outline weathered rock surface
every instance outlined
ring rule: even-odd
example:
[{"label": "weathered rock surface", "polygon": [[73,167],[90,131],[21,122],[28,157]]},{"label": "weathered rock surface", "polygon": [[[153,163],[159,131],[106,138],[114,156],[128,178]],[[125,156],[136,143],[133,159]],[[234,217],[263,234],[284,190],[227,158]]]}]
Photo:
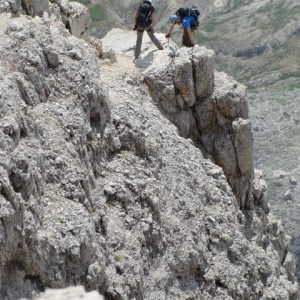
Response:
[{"label": "weathered rock surface", "polygon": [[56,15],[60,17],[65,25],[75,37],[81,38],[89,42],[89,28],[91,21],[87,8],[81,4],[76,2],[69,2],[69,0],[50,0],[50,2],[54,4],[53,8],[53,12],[56,12]]},{"label": "weathered rock surface", "polygon": [[89,27],[91,20],[87,8],[83,5],[79,3],[75,2],[71,2],[67,0],[8,0],[0,0],[0,13],[9,13],[13,16],[19,16],[21,12],[32,17],[37,16],[42,17],[44,13],[51,13],[52,17],[56,16],[58,18],[63,22],[66,28],[70,31],[73,36],[84,39],[89,42]]},{"label": "weathered rock surface", "polygon": [[156,64],[145,71],[145,80],[149,85],[154,100],[162,111],[179,129],[179,133],[183,136],[191,139],[205,149],[206,156],[209,155],[217,164],[221,166],[238,200],[240,209],[253,208],[251,189],[253,178],[253,159],[251,125],[248,115],[248,109],[245,88],[225,74],[214,72],[214,52],[197,46],[195,51],[191,51],[186,48],[179,49],[172,60],[165,60],[166,63]]},{"label": "weathered rock surface", "polygon": [[[115,53],[116,63],[99,62],[92,47],[87,43],[72,36],[62,21],[53,13],[48,18],[45,12],[42,18],[2,18],[2,25],[11,30],[0,30],[0,149],[1,153],[0,168],[0,299],[33,298],[47,287],[60,288],[72,285],[83,285],[87,291],[97,290],[109,299],[298,299],[299,288],[294,275],[295,267],[293,256],[289,252],[290,239],[284,234],[281,223],[269,214],[264,182],[259,174],[253,176],[252,147],[245,89],[223,73],[214,73],[213,52],[196,46],[192,51],[168,49],[157,51],[147,44],[140,64],[148,68],[143,74],[132,62],[132,48],[125,52],[129,55]],[[165,98],[152,96],[159,91],[157,80],[161,77],[163,84],[170,76],[175,79],[168,84],[178,102],[168,98],[171,115],[162,105]],[[166,67],[150,81],[153,63]],[[181,132],[180,109],[187,122],[186,134]],[[128,41],[131,32],[122,31],[122,38]],[[178,115],[178,124],[173,119],[173,109]],[[114,46],[117,52],[121,40],[116,40]]]},{"label": "weathered rock surface", "polygon": [[41,17],[44,13],[45,12],[49,12],[49,0],[0,0],[0,13],[7,12],[5,13],[10,13],[14,16],[19,16],[22,11],[26,14],[33,17],[35,16],[39,16]]}]

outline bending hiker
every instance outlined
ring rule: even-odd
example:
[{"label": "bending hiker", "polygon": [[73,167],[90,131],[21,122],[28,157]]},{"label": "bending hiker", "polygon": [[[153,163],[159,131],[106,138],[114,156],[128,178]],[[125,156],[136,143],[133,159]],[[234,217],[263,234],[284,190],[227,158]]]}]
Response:
[{"label": "bending hiker", "polygon": [[135,51],[134,56],[135,54],[135,60],[138,58],[141,52],[142,39],[144,31],[145,30],[152,41],[158,49],[163,50],[163,47],[159,40],[155,37],[154,32],[154,17],[153,15],[155,11],[155,9],[152,5],[152,1],[150,0],[144,0],[142,4],[140,4],[140,5],[134,16],[134,20],[135,24],[134,28],[137,32],[137,37]]},{"label": "bending hiker", "polygon": [[184,29],[183,35],[182,38],[182,46],[190,47],[194,47],[195,45],[193,34],[194,30],[196,30],[200,23],[198,17],[199,19],[200,14],[199,10],[194,6],[190,8],[181,8],[177,10],[175,15],[171,15],[169,19],[169,20],[171,24],[168,33],[164,37],[169,38],[172,33],[174,28],[176,24],[182,24]]}]

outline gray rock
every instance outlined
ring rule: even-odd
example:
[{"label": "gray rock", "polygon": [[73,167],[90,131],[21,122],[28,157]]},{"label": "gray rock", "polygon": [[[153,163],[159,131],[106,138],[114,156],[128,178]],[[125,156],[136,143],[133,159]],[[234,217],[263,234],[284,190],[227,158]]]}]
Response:
[{"label": "gray rock", "polygon": [[81,38],[87,41],[89,41],[89,29],[91,22],[91,20],[87,8],[83,5],[79,3],[75,2],[71,2],[70,4],[70,8],[67,15],[68,17],[68,24],[71,34],[79,38]]},{"label": "gray rock", "polygon": [[6,30],[6,34],[8,34],[13,31],[22,31],[23,27],[23,25],[18,23],[13,23],[9,24],[9,25]]},{"label": "gray rock", "polygon": [[49,1],[47,0],[21,0],[22,4],[22,7],[25,11],[25,13],[33,17],[34,16],[38,16],[42,17],[44,12],[49,12]]},{"label": "gray rock", "polygon": [[59,54],[55,52],[50,49],[45,49],[47,50],[44,50],[45,55],[46,53],[47,61],[50,67],[55,68],[61,63],[61,62],[59,58]]},{"label": "gray rock", "polygon": [[293,200],[293,198],[292,194],[290,190],[287,190],[284,194],[284,199],[287,200]]},{"label": "gray rock", "polygon": [[[0,240],[0,299],[8,299],[43,297],[42,291],[49,286],[57,289],[69,286],[82,285],[89,291],[98,290],[109,299],[236,299],[267,298],[298,299],[299,289],[294,273],[293,259],[290,255],[290,240],[285,234],[281,223],[269,212],[263,184],[259,177],[253,193],[253,171],[251,129],[244,87],[225,75],[208,70],[208,83],[201,80],[200,93],[208,93],[205,99],[198,99],[193,105],[193,91],[197,91],[194,78],[173,82],[174,63],[187,76],[199,61],[210,67],[211,55],[201,57],[201,53],[212,53],[198,47],[191,50],[179,50],[178,54],[188,53],[192,63],[187,63],[185,58],[169,57],[167,51],[153,51],[151,59],[141,56],[146,66],[156,63],[143,73],[132,62],[132,57],[115,52],[117,62],[107,66],[95,57],[94,48],[84,41],[69,34],[60,18],[26,18],[23,22],[22,39],[13,31],[9,36],[1,33],[0,96],[0,152]],[[79,288],[60,292],[65,297],[89,297]],[[54,68],[49,63],[45,49],[57,54],[62,61]],[[123,31],[125,43],[132,44],[132,32]],[[70,50],[80,53],[80,60],[69,57]],[[173,123],[178,122],[178,129]]]}]

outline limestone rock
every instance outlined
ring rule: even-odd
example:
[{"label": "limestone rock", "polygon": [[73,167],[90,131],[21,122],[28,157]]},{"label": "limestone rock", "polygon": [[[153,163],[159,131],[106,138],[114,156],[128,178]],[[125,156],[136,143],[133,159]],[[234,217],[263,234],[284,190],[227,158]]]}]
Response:
[{"label": "limestone rock", "polygon": [[[238,299],[299,299],[299,288],[294,273],[294,261],[290,254],[290,238],[285,235],[282,225],[267,209],[267,200],[261,180],[252,190],[252,149],[245,88],[226,75],[214,72],[212,51],[199,48],[178,50],[178,56],[169,57],[170,49],[159,51],[150,47],[142,55],[143,68],[132,63],[132,48],[122,53],[115,49],[116,63],[105,64],[95,56],[94,48],[83,40],[72,36],[60,17],[17,18],[23,29],[5,34],[1,29],[0,101],[0,299],[40,298],[47,287],[58,289],[81,284],[89,292],[97,290],[108,299]],[[202,67],[208,74],[208,83],[199,75],[189,79],[196,67],[198,73]],[[130,48],[134,44],[135,36],[124,30],[122,34]],[[75,294],[83,297],[94,296],[99,298],[97,293],[85,294],[81,288],[76,288]],[[182,84],[174,71],[175,64],[185,77]],[[5,29],[14,21],[9,18],[2,18]],[[68,297],[74,289],[60,292]],[[182,56],[185,52],[191,62]]]},{"label": "limestone rock", "polygon": [[87,41],[89,40],[89,28],[91,21],[87,8],[79,3],[75,2],[70,3],[70,9],[68,13],[68,26],[70,30],[71,34],[79,38],[81,38]]},{"label": "limestone rock", "polygon": [[201,140],[205,149],[218,165],[222,167],[235,194],[239,200],[239,205],[242,209],[252,207],[252,198],[251,189],[253,177],[253,145],[250,122],[248,118],[248,109],[245,88],[223,73],[214,73],[214,56],[213,52],[197,46],[191,51],[186,48],[178,49],[175,54],[174,60],[164,56],[165,63],[149,67],[145,71],[145,80],[148,84],[154,100],[163,112],[178,128],[182,136],[192,138],[195,142]]},{"label": "limestone rock", "polygon": [[33,17],[34,16],[42,16],[44,12],[49,12],[49,0],[21,0],[22,7],[25,11],[25,13]]}]

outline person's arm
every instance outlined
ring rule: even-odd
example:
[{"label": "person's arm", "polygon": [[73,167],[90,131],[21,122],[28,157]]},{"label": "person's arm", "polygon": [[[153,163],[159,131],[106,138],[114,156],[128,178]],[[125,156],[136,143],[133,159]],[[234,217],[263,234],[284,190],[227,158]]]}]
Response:
[{"label": "person's arm", "polygon": [[151,22],[152,30],[154,33],[154,16],[152,12],[151,17]]},{"label": "person's arm", "polygon": [[137,28],[137,16],[138,10],[137,10],[134,15],[134,30],[138,29]]},{"label": "person's arm", "polygon": [[171,24],[169,30],[169,32],[165,35],[167,38],[170,37],[170,36],[172,33],[175,26],[175,24]]}]

